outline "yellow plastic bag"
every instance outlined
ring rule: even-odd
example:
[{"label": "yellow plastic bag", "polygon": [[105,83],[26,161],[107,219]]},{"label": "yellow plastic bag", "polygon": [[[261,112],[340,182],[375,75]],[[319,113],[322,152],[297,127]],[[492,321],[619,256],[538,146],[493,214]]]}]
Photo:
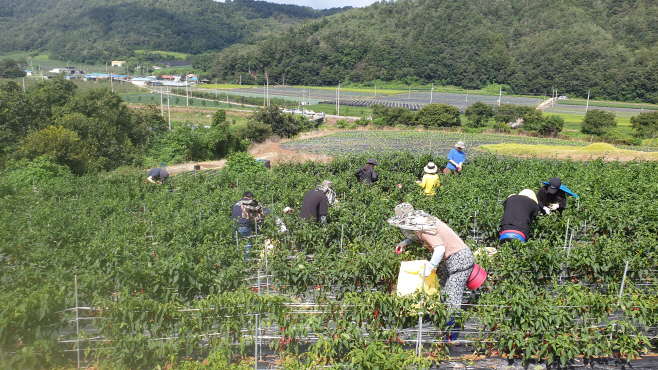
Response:
[{"label": "yellow plastic bag", "polygon": [[419,275],[419,271],[423,266],[429,262],[425,260],[416,260],[414,261],[406,261],[401,263],[397,286],[397,292],[398,296],[403,296],[411,294],[423,287],[426,294],[435,294],[438,290],[438,283],[435,269],[432,273],[423,280]]}]

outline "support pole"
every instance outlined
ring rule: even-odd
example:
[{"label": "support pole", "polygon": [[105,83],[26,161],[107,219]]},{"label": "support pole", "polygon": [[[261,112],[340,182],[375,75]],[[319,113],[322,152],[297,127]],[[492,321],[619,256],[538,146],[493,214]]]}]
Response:
[{"label": "support pole", "polygon": [[564,245],[563,249],[565,249],[567,245],[566,242],[567,244],[568,233],[570,218],[568,218],[567,226],[565,232],[565,238]]},{"label": "support pole", "polygon": [[341,225],[341,230],[340,247],[340,253],[343,253],[343,241],[344,229],[344,225]]},{"label": "support pole", "polygon": [[629,262],[627,259],[625,266],[625,268],[623,276],[619,294],[618,299],[618,306],[620,303],[621,299],[625,283],[625,281],[628,269]]},{"label": "support pole", "polygon": [[[258,350],[259,328],[259,313],[257,313],[256,316],[255,326],[254,339],[254,369],[258,369]],[[260,268],[258,271],[258,294],[260,297]]]},{"label": "support pole", "polygon": [[[620,305],[621,297],[623,292],[625,281],[626,276],[629,263],[629,261],[626,261],[625,269],[624,272],[621,285],[620,290],[618,297],[618,301],[617,305],[619,306]],[[613,324],[612,331],[614,331],[616,326],[617,325]],[[613,334],[611,331],[609,339],[612,340],[612,336]]]},{"label": "support pole", "polygon": [[77,275],[74,275],[75,297],[76,295],[76,330],[77,338],[76,342],[77,352],[77,368],[80,368],[80,345],[79,338],[80,340],[79,329],[79,311],[78,306],[79,308],[78,299],[77,279]]},{"label": "support pole", "polygon": [[422,335],[423,315],[422,311],[424,300],[424,289],[425,285],[426,267],[426,263],[423,267],[423,274],[422,281],[423,279],[421,294],[421,298],[419,307],[421,311],[419,313],[419,319],[417,339],[416,347],[416,351],[417,357],[421,357],[422,341]]}]

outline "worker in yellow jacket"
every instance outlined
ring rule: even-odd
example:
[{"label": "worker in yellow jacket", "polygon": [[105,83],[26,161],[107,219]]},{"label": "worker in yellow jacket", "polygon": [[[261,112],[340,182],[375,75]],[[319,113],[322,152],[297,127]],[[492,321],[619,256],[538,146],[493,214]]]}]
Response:
[{"label": "worker in yellow jacket", "polygon": [[437,174],[438,169],[434,162],[429,162],[424,168],[425,173],[421,181],[415,182],[423,189],[423,193],[427,195],[433,196],[440,185],[439,177]]}]

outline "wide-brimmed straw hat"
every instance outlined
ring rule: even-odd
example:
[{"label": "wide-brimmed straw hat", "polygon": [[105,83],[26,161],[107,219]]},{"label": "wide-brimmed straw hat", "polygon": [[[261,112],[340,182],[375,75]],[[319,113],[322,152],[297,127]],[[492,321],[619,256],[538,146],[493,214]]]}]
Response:
[{"label": "wide-brimmed straw hat", "polygon": [[438,167],[436,166],[434,162],[429,162],[424,168],[425,173],[434,174],[438,171]]},{"label": "wide-brimmed straw hat", "polygon": [[405,202],[406,203],[401,203],[395,206],[395,215],[398,216],[402,216],[406,214],[408,214],[414,211],[414,207],[409,203]]},{"label": "wide-brimmed straw hat", "polygon": [[458,141],[455,145],[456,148],[463,148],[461,149],[465,148],[465,144],[464,141]]},{"label": "wide-brimmed straw hat", "polygon": [[538,203],[538,201],[536,195],[534,191],[530,189],[523,189],[519,194],[519,195],[527,197],[531,199],[536,203]]}]

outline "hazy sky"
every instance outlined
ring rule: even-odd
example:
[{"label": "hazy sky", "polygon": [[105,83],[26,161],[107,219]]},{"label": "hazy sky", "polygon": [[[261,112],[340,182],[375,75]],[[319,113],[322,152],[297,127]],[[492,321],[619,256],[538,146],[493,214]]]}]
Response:
[{"label": "hazy sky", "polygon": [[317,9],[325,9],[337,7],[351,6],[356,7],[362,7],[367,6],[377,1],[378,0],[327,0],[323,1],[315,0],[267,0],[270,2],[282,4],[292,4],[297,5],[308,6]]}]

